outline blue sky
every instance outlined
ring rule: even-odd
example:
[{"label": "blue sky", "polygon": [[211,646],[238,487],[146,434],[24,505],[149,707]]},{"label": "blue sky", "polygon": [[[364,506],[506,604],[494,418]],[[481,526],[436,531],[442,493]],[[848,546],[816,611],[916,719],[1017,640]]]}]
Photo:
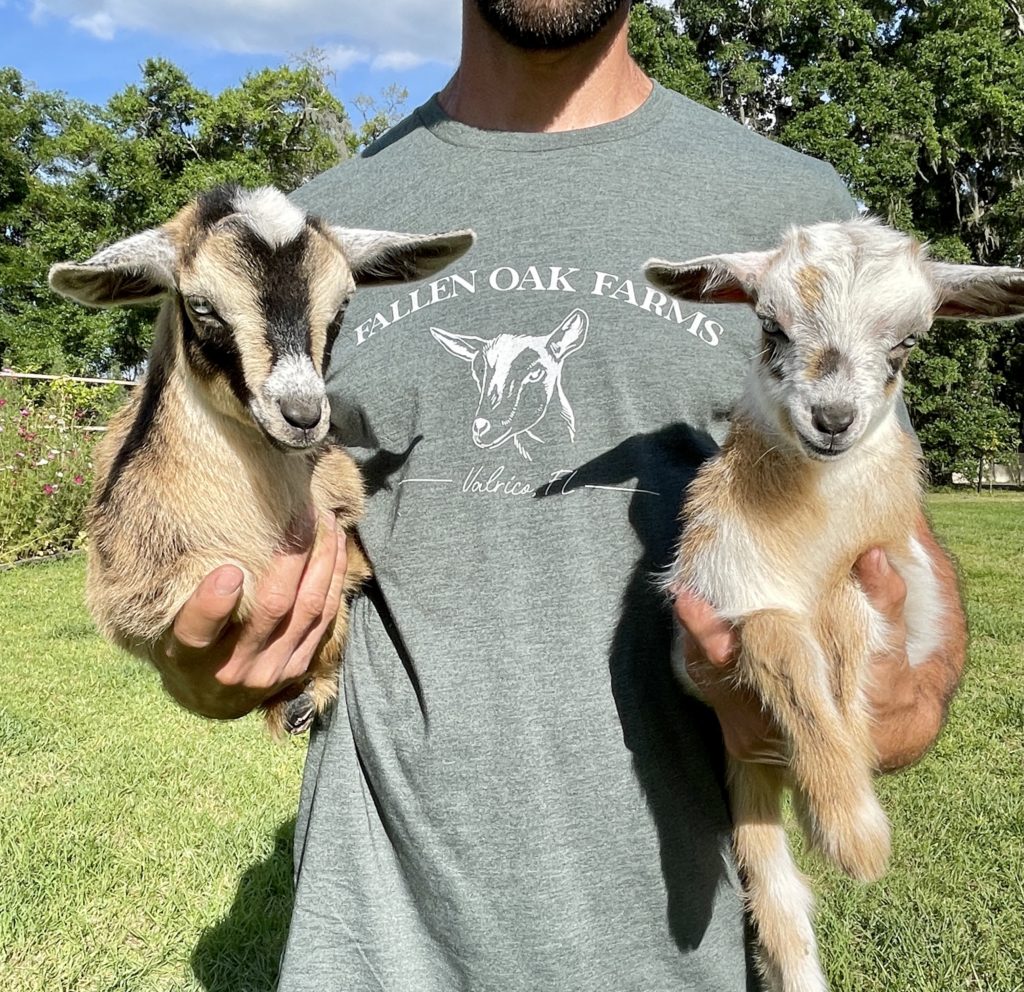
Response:
[{"label": "blue sky", "polygon": [[399,83],[409,90],[407,109],[412,109],[445,84],[457,60],[461,3],[454,0],[165,0],[0,0],[0,64],[13,66],[43,90],[61,90],[71,96],[99,104],[137,78],[139,64],[147,57],[164,56],[182,67],[196,85],[215,93],[238,82],[247,72],[278,65],[314,45],[324,50],[336,74],[334,91],[347,107],[360,92],[375,96],[389,83]]}]

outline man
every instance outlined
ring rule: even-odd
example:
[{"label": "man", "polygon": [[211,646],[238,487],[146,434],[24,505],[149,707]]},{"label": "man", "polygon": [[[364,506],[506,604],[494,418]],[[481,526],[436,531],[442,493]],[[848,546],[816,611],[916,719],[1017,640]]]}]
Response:
[{"label": "man", "polygon": [[[680,493],[716,440],[758,336],[756,321],[742,308],[693,309],[674,304],[644,284],[641,264],[652,255],[678,258],[771,244],[786,224],[847,217],[855,207],[833,172],[652,84],[627,55],[627,0],[464,0],[463,60],[446,89],[356,161],[324,174],[295,195],[301,206],[348,225],[424,231],[473,226],[479,238],[471,253],[430,284],[357,292],[334,352],[329,385],[337,430],[364,460],[371,501],[361,535],[376,570],[375,585],[354,605],[341,699],[311,738],[296,834],[296,904],[279,987],[352,992],[738,990],[752,986],[721,778],[721,735],[707,710],[682,696],[669,674],[670,615],[651,579],[671,558]],[[282,554],[247,626],[228,624],[242,578],[232,566],[213,572],[184,607],[157,658],[166,686],[184,705],[212,717],[235,717],[301,676],[337,606],[346,557],[330,521],[301,521],[307,549]],[[903,652],[901,582],[878,549],[866,551],[856,570],[868,594],[894,627],[892,651],[876,660],[876,742],[883,767],[898,767],[920,756],[937,733],[963,661],[963,623],[950,564],[923,529],[946,600],[944,648],[919,669],[909,669]],[[762,751],[773,732],[756,705],[728,686],[732,634],[704,604],[681,598],[676,609],[693,638],[693,663],[714,703],[727,748],[740,757]]]}]

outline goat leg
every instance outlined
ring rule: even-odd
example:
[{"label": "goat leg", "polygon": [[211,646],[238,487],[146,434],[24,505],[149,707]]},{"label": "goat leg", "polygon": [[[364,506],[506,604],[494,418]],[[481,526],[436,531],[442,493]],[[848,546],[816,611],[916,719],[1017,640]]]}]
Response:
[{"label": "goat leg", "polygon": [[744,881],[745,898],[758,938],[757,962],[768,992],[827,992],[827,983],[820,967],[812,922],[813,896],[791,855],[782,818],[781,798],[786,782],[785,769],[774,766],[729,760],[728,781],[734,825],[733,840],[737,863]]},{"label": "goat leg", "polygon": [[865,735],[857,723],[843,718],[834,700],[828,662],[803,620],[783,610],[764,610],[751,614],[743,621],[737,674],[762,700],[791,746],[790,770],[795,790],[805,810],[805,821],[813,844],[850,877],[864,881],[877,879],[884,873],[890,852],[889,824],[873,790],[871,753],[865,751]]}]

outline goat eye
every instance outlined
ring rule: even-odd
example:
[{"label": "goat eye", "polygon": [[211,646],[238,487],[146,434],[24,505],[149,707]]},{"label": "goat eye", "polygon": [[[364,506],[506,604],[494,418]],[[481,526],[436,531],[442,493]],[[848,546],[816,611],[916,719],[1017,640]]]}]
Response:
[{"label": "goat eye", "polygon": [[761,322],[762,330],[765,335],[780,341],[789,341],[788,336],[780,325],[775,319],[768,317],[762,317]]},{"label": "goat eye", "polygon": [[917,338],[913,334],[904,339],[890,350],[890,356],[901,359],[907,355],[917,344]]},{"label": "goat eye", "polygon": [[544,375],[544,369],[541,367],[533,370],[526,375],[523,380],[524,383],[539,381]]},{"label": "goat eye", "polygon": [[187,303],[193,314],[201,319],[219,321],[219,318],[214,308],[208,299],[200,296],[191,296],[187,298]]}]

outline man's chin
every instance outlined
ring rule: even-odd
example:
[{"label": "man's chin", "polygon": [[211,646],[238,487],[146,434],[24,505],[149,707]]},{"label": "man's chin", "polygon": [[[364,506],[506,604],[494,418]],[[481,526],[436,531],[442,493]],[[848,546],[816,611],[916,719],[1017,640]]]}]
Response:
[{"label": "man's chin", "polygon": [[477,8],[484,19],[507,43],[521,49],[534,51],[567,49],[591,40],[608,24],[619,9],[628,4],[630,0],[475,0]]}]

